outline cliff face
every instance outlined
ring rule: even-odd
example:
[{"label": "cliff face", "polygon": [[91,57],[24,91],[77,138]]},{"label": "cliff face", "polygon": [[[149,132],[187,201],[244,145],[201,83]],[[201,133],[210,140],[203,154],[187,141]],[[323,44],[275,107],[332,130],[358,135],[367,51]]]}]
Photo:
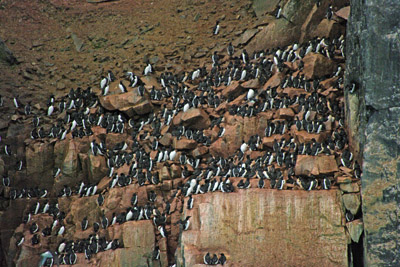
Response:
[{"label": "cliff face", "polygon": [[333,190],[326,192],[282,191],[270,190],[260,191],[255,188],[230,194],[216,193],[208,195],[200,195],[193,197],[196,207],[191,210],[184,209],[184,216],[192,216],[190,229],[182,233],[181,244],[177,251],[178,261],[184,266],[200,266],[203,262],[203,257],[207,252],[228,255],[228,266],[263,266],[267,263],[272,266],[346,266],[348,261],[347,250],[347,238],[344,225],[343,209],[340,190]]},{"label": "cliff face", "polygon": [[399,227],[399,186],[400,182],[399,169],[399,109],[400,89],[398,82],[400,75],[400,62],[398,20],[400,9],[399,1],[354,1],[350,2],[352,7],[348,30],[347,57],[347,82],[356,82],[358,89],[354,94],[347,94],[349,127],[354,146],[358,148],[363,159],[362,194],[363,200],[362,204],[365,232],[365,264],[369,266],[398,266],[400,262],[400,256],[398,251],[400,236]]}]

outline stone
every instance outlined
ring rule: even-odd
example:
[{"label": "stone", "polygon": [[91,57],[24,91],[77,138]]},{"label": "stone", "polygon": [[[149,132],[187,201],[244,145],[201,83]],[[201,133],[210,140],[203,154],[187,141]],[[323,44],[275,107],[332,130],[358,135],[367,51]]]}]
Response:
[{"label": "stone", "polygon": [[350,6],[345,6],[347,7],[344,7],[335,12],[335,15],[345,20],[348,20],[348,18],[350,14]]},{"label": "stone", "polygon": [[0,61],[3,61],[9,64],[9,65],[13,65],[19,62],[17,60],[16,58],[9,48],[8,48],[5,43],[1,38],[0,40]]},{"label": "stone", "polygon": [[[291,44],[295,42],[299,39],[300,35],[300,31],[295,27],[288,21],[284,19],[277,19],[279,20],[274,20],[258,32],[251,40],[246,47],[246,50],[250,53],[257,51],[262,50],[268,47],[274,48],[279,46],[282,47]],[[286,34],[282,34],[283,31]]]},{"label": "stone", "polygon": [[153,110],[153,106],[148,97],[147,91],[143,97],[137,94],[137,90],[133,90],[126,93],[121,93],[99,97],[100,102],[105,109],[112,110],[119,110],[125,113],[131,117],[136,114],[141,115],[149,113]]},{"label": "stone", "polygon": [[359,243],[360,237],[364,230],[364,225],[362,221],[363,220],[358,219],[346,223],[346,227],[348,231],[353,242]]},{"label": "stone", "polygon": [[189,127],[200,130],[208,128],[210,126],[211,122],[208,115],[207,114],[204,110],[196,108],[192,108],[185,112],[184,112],[181,118],[182,122],[183,122],[184,126]]},{"label": "stone", "polygon": [[333,73],[334,70],[336,70],[336,65],[333,61],[326,57],[320,54],[314,53],[308,53],[303,59],[304,65],[303,72],[306,78],[308,79],[312,79],[318,77],[320,77]]},{"label": "stone", "polygon": [[198,145],[196,141],[191,139],[183,138],[179,139],[181,140],[176,140],[175,138],[174,144],[174,148],[178,150],[190,150],[196,148],[197,144]]},{"label": "stone", "polygon": [[71,37],[74,43],[76,51],[79,52],[81,52],[83,49],[84,44],[82,40],[82,39],[79,38],[75,33],[71,33]]},{"label": "stone", "polygon": [[361,201],[360,194],[353,193],[349,193],[347,194],[343,194],[343,200],[345,208],[350,211],[353,215],[356,215],[359,210],[361,206]]},{"label": "stone", "polygon": [[238,81],[232,81],[232,83],[228,86],[223,89],[222,94],[226,99],[234,99],[240,95],[244,92],[244,88],[240,85]]},{"label": "stone", "polygon": [[247,44],[257,33],[260,30],[256,29],[247,29],[241,36],[233,41],[232,44],[235,47]]},{"label": "stone", "polygon": [[345,176],[338,176],[336,182],[339,184],[344,184],[351,183],[352,181],[351,177]]},{"label": "stone", "polygon": [[26,160],[26,168],[27,176],[31,178],[25,181],[23,186],[28,187],[38,186],[41,188],[45,188],[50,189],[53,184],[53,178],[52,174],[54,166],[54,143],[41,143],[37,142],[30,145],[26,148],[26,154],[25,152]]},{"label": "stone", "polygon": [[258,79],[253,79],[246,81],[240,85],[242,86],[242,87],[246,89],[256,89],[260,88],[260,84]]},{"label": "stone", "polygon": [[323,37],[330,38],[334,38],[341,35],[345,33],[345,27],[341,24],[333,20],[323,19],[317,27],[313,32],[313,36]]},{"label": "stone", "polygon": [[293,119],[295,114],[293,110],[290,108],[281,108],[280,110],[279,108],[277,115],[278,113],[278,118],[280,119],[291,120]]},{"label": "stone", "polygon": [[159,143],[166,147],[170,146],[172,143],[173,138],[171,133],[167,133],[165,134],[159,139]]},{"label": "stone", "polygon": [[339,186],[340,190],[341,190],[346,193],[358,193],[360,190],[360,185],[359,187],[358,183],[341,183]]},{"label": "stone", "polygon": [[[302,190],[290,191],[248,189],[229,194],[218,192],[210,194],[193,196],[195,207],[191,210],[184,209],[183,217],[190,216],[191,224],[190,228],[182,233],[181,242],[176,253],[177,261],[183,266],[203,266],[203,257],[206,252],[215,253],[224,253],[228,259],[229,266],[265,266],[266,261],[270,266],[297,266],[299,262],[307,266],[347,266],[347,240],[343,220],[343,213],[337,190],[307,192]],[[263,248],[262,250],[254,249],[254,247]],[[324,231],[324,235],[319,234]]]},{"label": "stone", "polygon": [[338,167],[334,155],[322,155],[314,156],[302,155],[298,155],[295,167],[295,175],[307,175],[307,176],[311,175],[330,174],[338,171]]},{"label": "stone", "polygon": [[66,88],[66,85],[62,82],[57,82],[56,87],[57,90],[62,90]]},{"label": "stone", "polygon": [[257,17],[262,17],[267,13],[272,13],[277,7],[277,5],[281,2],[278,0],[265,1],[263,0],[254,0],[252,5],[253,9],[255,12]]}]

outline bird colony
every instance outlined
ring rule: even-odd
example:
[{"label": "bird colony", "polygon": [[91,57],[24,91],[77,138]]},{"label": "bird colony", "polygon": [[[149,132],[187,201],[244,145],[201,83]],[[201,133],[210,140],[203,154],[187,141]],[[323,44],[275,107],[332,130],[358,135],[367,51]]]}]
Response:
[{"label": "bird colony", "polygon": [[[17,166],[7,166],[2,181],[4,195],[12,201],[22,198],[31,198],[36,202],[23,217],[23,232],[15,234],[18,248],[28,243],[35,247],[46,239],[50,240],[47,255],[42,254],[43,266],[51,266],[56,260],[60,264],[88,263],[98,253],[123,247],[122,239],[108,239],[107,230],[128,221],[151,220],[156,233],[153,260],[160,259],[159,241],[170,238],[171,227],[179,227],[180,231],[190,230],[190,216],[183,216],[183,209],[191,210],[196,204],[195,194],[234,194],[240,189],[271,190],[328,190],[336,186],[336,179],[343,171],[355,178],[360,178],[360,166],[354,158],[349,146],[345,126],[343,90],[355,91],[355,84],[344,86],[344,37],[334,39],[316,38],[303,44],[295,44],[270,50],[256,51],[250,54],[244,49],[237,49],[231,44],[223,51],[216,51],[202,67],[178,72],[156,72],[150,62],[143,66],[143,73],[110,70],[92,87],[71,89],[67,95],[61,97],[49,96],[46,109],[35,108],[28,103],[21,103],[17,97],[10,99],[0,98],[3,106],[7,101],[15,107],[17,113],[32,119],[30,137],[32,143],[76,141],[86,144],[86,153],[92,157],[104,158],[106,171],[99,183],[91,183],[85,178],[77,184],[64,183],[61,189],[15,187],[12,174],[25,168],[25,159],[17,157],[17,147],[3,139],[2,156],[5,160],[13,158]],[[66,219],[68,212],[61,209],[57,201],[62,198],[86,198],[95,195],[102,214],[94,221],[85,216],[80,223],[81,231],[90,232],[87,238],[73,239],[67,230],[72,227]],[[111,192],[121,187],[148,188],[146,198],[139,198],[136,191],[130,196],[131,202],[122,209],[110,211],[103,206]],[[326,156],[333,158],[337,168],[334,172],[305,173],[298,159],[305,156],[315,158]],[[124,99],[124,95],[146,102],[150,108],[112,109],[104,104],[112,97]],[[321,77],[309,72],[315,67],[306,57],[323,57],[335,65],[334,71]],[[236,132],[234,122],[266,118],[264,125],[259,122],[251,135]],[[205,251],[202,264],[213,265],[229,262],[229,256],[219,251]],[[164,169],[172,173],[173,185],[167,193],[159,190],[171,177]],[[63,177],[63,166],[54,166],[53,179]],[[48,225],[38,225],[37,219],[46,214],[52,218]],[[108,135],[121,136],[118,142],[109,142]],[[182,212],[179,220],[170,219],[173,212]],[[216,144],[221,140],[227,143],[228,150]],[[178,208],[172,209],[172,203],[180,203]],[[348,212],[347,221],[355,217]],[[174,265],[174,259],[169,258],[169,264]],[[234,139],[242,142],[228,143]],[[213,30],[216,35],[219,27]]]}]

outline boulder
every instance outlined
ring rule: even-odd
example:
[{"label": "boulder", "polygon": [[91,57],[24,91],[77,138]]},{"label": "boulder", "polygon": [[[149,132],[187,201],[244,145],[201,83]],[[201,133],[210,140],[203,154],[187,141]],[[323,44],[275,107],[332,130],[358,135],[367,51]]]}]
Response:
[{"label": "boulder", "polygon": [[182,121],[185,126],[200,130],[208,128],[210,126],[211,122],[208,115],[204,110],[196,108],[192,108],[185,112],[184,112],[181,118]]},{"label": "boulder", "polygon": [[346,223],[346,227],[348,231],[353,242],[354,242],[358,243],[362,233],[363,233],[364,227],[362,220],[358,219],[357,220],[351,221]]},{"label": "boulder", "polygon": [[295,175],[307,175],[307,176],[311,175],[330,174],[338,171],[338,167],[335,158],[335,156],[331,155],[323,155],[313,156],[303,155],[299,155],[296,162],[295,169]]},{"label": "boulder", "polygon": [[313,79],[317,77],[321,77],[326,75],[331,74],[336,70],[336,63],[331,60],[328,58],[320,54],[314,53],[308,53],[303,59],[304,65],[303,72],[306,78],[309,79]]},{"label": "boulder", "polygon": [[313,36],[323,37],[330,38],[335,38],[340,35],[345,34],[345,26],[333,20],[323,19],[319,24],[315,30],[312,32]]},{"label": "boulder", "polygon": [[0,39],[0,61],[3,61],[9,64],[9,65],[13,65],[17,63],[17,60],[13,54],[10,50],[6,45],[2,39]]},{"label": "boulder", "polygon": [[343,200],[345,208],[350,211],[353,215],[356,215],[359,210],[361,206],[361,201],[360,194],[356,193],[349,193],[343,195]]},{"label": "boulder", "polygon": [[103,107],[108,110],[119,110],[125,113],[129,116],[132,116],[136,114],[141,115],[149,113],[153,110],[153,106],[150,100],[149,101],[147,91],[144,96],[140,96],[136,90],[133,90],[126,93],[118,93],[110,95],[104,96],[99,97],[100,102]]},{"label": "boulder", "polygon": [[183,138],[182,138],[179,140],[175,139],[174,141],[174,145],[173,145],[175,149],[180,150],[190,150],[196,148],[197,144],[198,145],[196,141],[191,139]]},{"label": "boulder", "polygon": [[244,88],[240,85],[238,81],[232,81],[232,83],[224,89],[223,88],[222,95],[227,99],[234,99],[243,93],[244,93]]},{"label": "boulder", "polygon": [[246,89],[258,89],[260,86],[259,80],[257,79],[252,79],[247,81],[246,81],[241,84],[242,87]]},{"label": "boulder", "polygon": [[348,18],[350,14],[350,6],[345,6],[347,7],[344,7],[335,12],[335,15],[345,20],[348,20]]},{"label": "boulder", "polygon": [[247,29],[243,34],[232,42],[232,45],[235,47],[246,44],[257,34],[258,30],[259,29]]},{"label": "boulder", "polygon": [[277,6],[280,2],[280,0],[273,0],[269,1],[259,0],[254,0],[252,5],[257,17],[262,17],[267,13],[272,13],[277,7]]}]

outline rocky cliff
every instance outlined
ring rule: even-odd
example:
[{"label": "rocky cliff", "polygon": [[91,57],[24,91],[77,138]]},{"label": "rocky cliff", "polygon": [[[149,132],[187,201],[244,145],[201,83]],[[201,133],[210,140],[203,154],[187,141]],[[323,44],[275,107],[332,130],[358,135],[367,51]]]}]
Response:
[{"label": "rocky cliff", "polygon": [[346,93],[349,128],[353,147],[360,151],[359,157],[363,157],[362,191],[365,232],[365,265],[370,266],[398,266],[400,262],[398,250],[399,230],[399,203],[398,144],[399,140],[398,135],[399,123],[398,118],[399,110],[398,106],[399,92],[398,80],[399,76],[398,21],[399,1],[351,1],[352,8],[348,32],[347,83],[355,84],[357,89],[352,93]]},{"label": "rocky cliff", "polygon": [[[54,43],[43,41],[63,57],[67,55],[62,69],[69,69],[63,77],[57,70],[42,71],[43,57],[27,70],[23,59],[20,65],[24,86],[18,94],[2,89],[0,111],[7,115],[1,118],[1,145],[0,174],[2,178],[1,195],[1,260],[3,266],[31,266],[38,263],[43,252],[50,251],[54,255],[43,263],[48,267],[57,261],[63,265],[98,266],[188,266],[205,265],[252,266],[269,264],[275,266],[340,266],[353,264],[356,253],[355,246],[362,243],[363,224],[360,189],[361,160],[347,135],[344,90],[346,24],[349,10],[348,2],[312,1],[287,0],[283,2],[223,2],[224,12],[215,12],[220,3],[208,1],[178,3],[173,0],[166,10],[156,2],[150,23],[144,23],[137,34],[118,42],[119,35],[103,25],[107,38],[91,36],[83,38],[85,31],[100,31],[89,26],[67,28],[68,49],[57,50],[65,40],[57,30],[53,33],[58,39]],[[59,10],[76,17],[81,6],[87,11],[86,19],[93,24],[100,13],[110,25],[131,25],[137,19],[112,13],[113,9],[129,13],[130,1],[103,2],[96,5],[71,2],[70,7],[56,1],[49,6],[40,2],[41,12],[50,12],[49,21],[69,21]],[[33,98],[26,82],[33,81],[34,87],[42,81],[50,90],[42,90]],[[182,20],[187,21],[186,30],[169,27]],[[19,58],[26,52],[10,46]],[[31,48],[43,51],[43,44],[35,43]],[[145,10],[149,10],[151,3],[138,3]],[[132,55],[134,64],[124,58]],[[18,3],[7,3],[13,9]]]}]

